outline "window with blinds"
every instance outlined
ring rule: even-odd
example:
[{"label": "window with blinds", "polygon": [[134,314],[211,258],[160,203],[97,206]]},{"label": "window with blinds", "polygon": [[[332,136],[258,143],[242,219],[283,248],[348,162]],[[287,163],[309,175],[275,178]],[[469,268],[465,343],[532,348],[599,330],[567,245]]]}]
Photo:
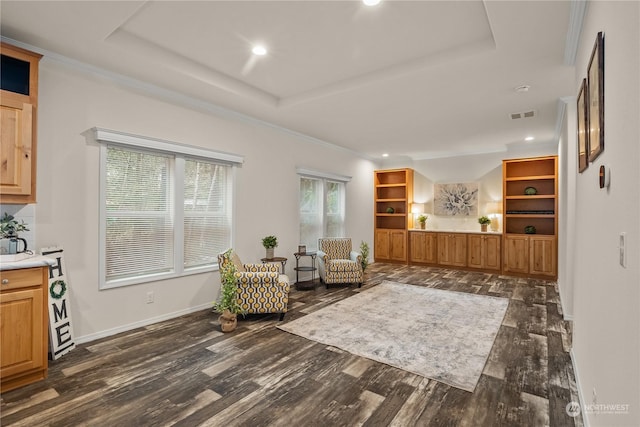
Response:
[{"label": "window with blinds", "polygon": [[345,232],[345,182],[321,177],[301,176],[299,197],[300,207],[300,243],[306,246],[308,250],[316,250],[319,237],[343,237]]},{"label": "window with blinds", "polygon": [[171,165],[171,159],[166,156],[109,147],[107,151],[106,174],[106,275],[107,281],[172,271],[174,267],[174,250]]},{"label": "window with blinds", "polygon": [[217,267],[217,255],[232,245],[233,168],[243,160],[238,156],[108,131],[96,130],[97,139],[104,144],[101,148],[101,270],[100,288],[111,288],[212,270]]},{"label": "window with blinds", "polygon": [[184,176],[184,268],[187,269],[200,266],[213,264],[217,262],[217,255],[230,247],[231,237],[231,223],[230,212],[228,208],[231,204],[231,183],[229,166],[194,160],[186,160]]}]

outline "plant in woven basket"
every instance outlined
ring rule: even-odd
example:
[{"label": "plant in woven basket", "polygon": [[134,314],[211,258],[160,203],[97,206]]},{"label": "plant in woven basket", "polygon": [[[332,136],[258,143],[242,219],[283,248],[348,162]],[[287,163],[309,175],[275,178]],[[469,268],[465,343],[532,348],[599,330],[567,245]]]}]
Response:
[{"label": "plant in woven basket", "polygon": [[238,302],[237,295],[237,280],[235,275],[237,270],[231,259],[231,249],[223,254],[225,261],[220,267],[221,281],[221,291],[219,299],[214,305],[214,310],[221,314],[219,321],[223,332],[228,332],[234,330],[237,324],[237,314],[241,313],[241,307]]}]

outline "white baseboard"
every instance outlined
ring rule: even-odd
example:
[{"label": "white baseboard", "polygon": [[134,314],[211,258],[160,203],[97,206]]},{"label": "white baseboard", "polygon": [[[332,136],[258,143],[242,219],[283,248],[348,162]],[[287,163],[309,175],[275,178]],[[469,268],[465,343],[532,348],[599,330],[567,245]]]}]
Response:
[{"label": "white baseboard", "polygon": [[155,317],[124,325],[114,328],[83,336],[75,338],[75,343],[80,344],[90,342],[95,340],[131,330],[178,317],[212,307],[211,303],[207,303],[201,305],[165,314]]},{"label": "white baseboard", "polygon": [[[575,357],[574,350],[573,347],[570,351],[570,356],[576,382],[576,388],[577,388],[580,407],[583,408],[586,401],[583,393],[583,389],[580,383],[580,378],[576,363],[576,359]],[[588,417],[587,419],[587,415],[583,410],[582,415],[583,423],[584,427],[590,427]]]}]

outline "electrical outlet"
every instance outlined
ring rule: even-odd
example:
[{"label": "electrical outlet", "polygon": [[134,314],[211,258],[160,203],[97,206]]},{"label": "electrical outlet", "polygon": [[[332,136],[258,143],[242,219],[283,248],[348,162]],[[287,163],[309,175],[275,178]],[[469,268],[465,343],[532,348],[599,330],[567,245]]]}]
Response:
[{"label": "electrical outlet", "polygon": [[619,262],[622,267],[626,268],[626,232],[621,232],[619,236]]},{"label": "electrical outlet", "polygon": [[154,302],[154,292],[152,291],[148,291],[147,294],[146,303],[149,304]]}]

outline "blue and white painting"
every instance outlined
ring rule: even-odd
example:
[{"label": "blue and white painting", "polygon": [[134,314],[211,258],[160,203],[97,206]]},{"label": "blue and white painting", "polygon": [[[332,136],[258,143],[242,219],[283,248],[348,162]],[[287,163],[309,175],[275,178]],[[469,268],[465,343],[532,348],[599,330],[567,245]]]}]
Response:
[{"label": "blue and white painting", "polygon": [[442,216],[478,216],[478,183],[456,183],[452,184],[434,184],[434,214]]}]

